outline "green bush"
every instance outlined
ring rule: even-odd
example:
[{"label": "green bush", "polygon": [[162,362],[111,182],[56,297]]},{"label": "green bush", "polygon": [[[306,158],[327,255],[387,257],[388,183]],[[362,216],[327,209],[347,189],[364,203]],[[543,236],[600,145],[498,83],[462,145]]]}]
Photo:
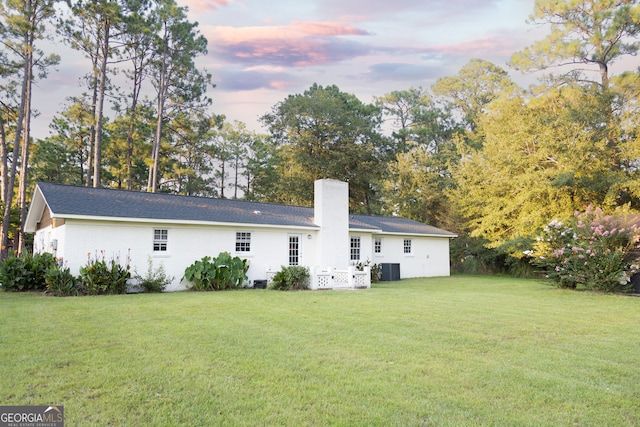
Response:
[{"label": "green bush", "polygon": [[247,260],[237,257],[233,257],[227,252],[222,252],[215,258],[206,256],[190,265],[185,271],[183,278],[192,283],[192,289],[198,291],[223,290],[241,287],[248,278],[247,273],[249,266]]},{"label": "green bush", "polygon": [[382,268],[381,264],[377,264],[373,263],[369,260],[363,262],[361,261],[356,263],[355,266],[358,271],[364,271],[364,267],[370,267],[370,279],[371,283],[376,283],[380,281]]},{"label": "green bush", "polygon": [[163,292],[166,288],[174,279],[172,276],[167,276],[163,264],[154,269],[152,259],[148,257],[148,267],[146,275],[143,277],[136,272],[135,277],[138,282],[138,286],[140,286],[147,292],[153,293],[154,292]]},{"label": "green bush", "polygon": [[45,278],[48,293],[57,296],[78,296],[81,292],[81,284],[77,278],[71,273],[69,268],[64,268],[56,265],[54,266],[50,266],[46,273]]},{"label": "green bush", "polygon": [[57,265],[55,257],[51,253],[32,254],[24,252],[18,256],[11,254],[3,261],[0,264],[0,280],[3,290],[8,291],[19,291],[46,290],[45,276],[49,267]]},{"label": "green bush", "polygon": [[125,293],[127,282],[131,277],[129,264],[123,266],[113,258],[107,263],[104,258],[104,252],[100,260],[98,257],[92,258],[89,253],[89,258],[87,264],[80,268],[80,280],[81,278],[84,293],[90,295],[121,294]]},{"label": "green bush", "polygon": [[309,288],[310,273],[307,267],[299,266],[282,267],[282,269],[273,276],[271,288],[277,290],[281,290],[285,291],[290,290],[304,290]]},{"label": "green bush", "polygon": [[636,261],[629,262],[625,261],[629,252],[637,240],[636,228],[625,226],[624,217],[605,215],[602,210],[589,207],[585,213],[577,213],[566,222],[555,220],[547,225],[530,253],[533,262],[544,270],[545,274],[557,287],[575,289],[579,287],[602,292],[620,292],[629,291],[631,284],[628,279],[640,269]]}]

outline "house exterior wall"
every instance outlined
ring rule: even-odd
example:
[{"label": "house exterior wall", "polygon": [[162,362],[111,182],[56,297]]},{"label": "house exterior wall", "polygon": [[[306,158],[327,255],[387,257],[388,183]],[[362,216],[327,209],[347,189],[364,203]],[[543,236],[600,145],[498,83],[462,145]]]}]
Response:
[{"label": "house exterior wall", "polygon": [[[148,259],[152,260],[154,269],[163,264],[166,274],[175,278],[166,291],[183,290],[186,286],[181,279],[187,266],[207,255],[213,257],[224,251],[249,261],[249,285],[255,280],[265,280],[267,270],[278,270],[289,263],[289,235],[299,236],[300,250],[300,265],[321,268],[328,267],[321,264],[317,248],[319,242],[317,230],[261,228],[240,225],[236,226],[211,226],[181,225],[162,223],[128,223],[104,221],[68,220],[64,225],[53,228],[49,226],[39,229],[34,239],[34,251],[39,252],[50,252],[63,260],[75,276],[90,257],[103,257],[107,260],[118,259],[124,264],[129,259],[132,273],[136,271],[144,276],[148,267]],[[360,261],[376,263],[399,263],[401,278],[449,276],[449,238],[409,236],[352,232],[348,237],[360,237],[361,247]],[[153,252],[153,229],[168,229],[168,250],[164,252]],[[237,231],[251,232],[251,252],[235,252]],[[376,238],[382,239],[382,253],[374,254],[374,242]],[[411,239],[412,254],[404,254],[404,239]],[[349,260],[348,251],[343,258]]]},{"label": "house exterior wall", "polygon": [[[316,248],[314,243],[318,240],[316,230],[264,228],[240,225],[236,226],[225,226],[181,225],[162,223],[130,223],[103,221],[67,220],[65,225],[54,229],[46,227],[36,232],[34,250],[38,252],[52,252],[63,261],[73,274],[78,275],[80,267],[86,264],[90,256],[108,260],[117,259],[122,263],[130,262],[132,274],[136,271],[143,277],[147,271],[149,257],[152,261],[155,269],[162,264],[167,275],[175,277],[167,291],[183,290],[187,284],[180,282],[186,267],[205,256],[216,257],[219,253],[224,251],[249,261],[248,275],[250,285],[255,280],[265,280],[267,268],[277,269],[289,263],[289,235],[299,235],[301,264],[312,265],[316,263]],[[153,252],[153,237],[154,229],[168,229],[167,252]],[[235,252],[236,232],[251,232],[250,252]],[[58,239],[57,251],[52,251],[51,244],[52,239]]]},{"label": "house exterior wall", "polygon": [[[376,264],[389,263],[400,263],[400,278],[406,278],[427,277],[450,276],[449,241],[449,237],[439,237],[380,234],[373,234],[371,241],[371,261]],[[380,238],[382,242],[382,252],[378,254],[374,253],[373,243],[376,238]],[[411,240],[411,254],[404,254],[404,243],[405,239]]]}]

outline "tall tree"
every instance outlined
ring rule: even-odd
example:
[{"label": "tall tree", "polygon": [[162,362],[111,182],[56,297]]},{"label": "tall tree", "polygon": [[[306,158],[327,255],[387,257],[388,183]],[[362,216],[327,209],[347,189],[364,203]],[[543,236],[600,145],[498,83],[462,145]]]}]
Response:
[{"label": "tall tree", "polygon": [[165,126],[168,134],[168,141],[172,143],[165,151],[163,155],[164,162],[159,163],[163,178],[163,190],[181,194],[209,197],[217,195],[213,175],[215,168],[215,160],[214,156],[215,144],[211,139],[218,124],[219,117],[211,117],[199,110],[187,110],[179,113]]},{"label": "tall tree", "polygon": [[128,122],[126,137],[125,158],[124,165],[126,176],[122,177],[127,190],[132,190],[134,186],[134,177],[135,161],[134,156],[136,132],[139,128],[140,96],[143,90],[143,84],[148,73],[153,54],[154,44],[154,30],[159,26],[157,10],[155,3],[148,0],[127,0],[125,4],[125,10],[123,25],[124,30],[121,36],[123,58],[129,61],[130,67],[124,70],[124,74],[130,79],[130,91],[123,97],[125,106],[122,119],[126,118]]},{"label": "tall tree", "polygon": [[108,141],[103,151],[104,178],[103,182],[106,186],[139,191],[145,188],[147,183],[148,166],[145,161],[151,148],[150,137],[153,133],[153,118],[156,112],[148,100],[144,100],[136,105],[135,111],[128,107],[124,111],[116,109],[117,114],[110,122],[105,125],[105,135],[108,135]]},{"label": "tall tree", "polygon": [[475,129],[477,119],[491,102],[506,92],[516,91],[517,87],[509,77],[506,71],[491,62],[475,58],[461,68],[457,75],[439,78],[431,88],[434,94],[440,97],[454,109],[460,113],[467,128],[472,131]]},{"label": "tall tree", "polygon": [[211,84],[211,76],[207,73],[197,69],[194,60],[198,56],[206,54],[207,39],[199,33],[197,23],[190,22],[187,18],[185,8],[177,6],[174,0],[161,0],[158,15],[160,24],[155,37],[154,55],[151,64],[151,81],[156,91],[157,97],[157,113],[155,131],[153,142],[148,184],[148,190],[154,193],[157,189],[159,177],[158,170],[163,132],[163,125],[171,113],[177,114],[181,110],[203,107],[210,104],[211,100],[206,97],[206,90]]},{"label": "tall tree", "polygon": [[245,178],[245,184],[242,188],[245,199],[263,201],[276,200],[275,192],[279,178],[277,174],[277,168],[279,163],[278,148],[275,144],[271,143],[268,136],[259,134],[252,133],[249,142],[245,165],[242,174]]},{"label": "tall tree", "polygon": [[88,81],[93,93],[92,104],[95,128],[92,133],[93,169],[92,186],[101,187],[102,153],[102,143],[104,119],[104,106],[108,83],[109,64],[120,60],[118,56],[120,47],[117,43],[123,19],[121,2],[105,0],[65,0],[70,9],[70,16],[61,22],[60,29],[68,43],[75,49],[83,52],[90,60],[92,64],[92,73]]},{"label": "tall tree", "polygon": [[551,91],[534,99],[526,99],[521,97],[503,98],[493,104],[490,113],[483,116],[478,129],[485,139],[483,148],[469,153],[466,160],[460,163],[455,172],[457,187],[453,193],[453,199],[469,221],[473,236],[485,238],[494,247],[515,255],[521,255],[519,243],[531,238],[547,223],[556,216],[570,216],[572,212],[583,209],[588,205],[610,207],[620,204],[618,189],[628,187],[630,178],[619,169],[612,168],[609,159],[612,154],[603,131],[598,95],[583,88],[573,86]]},{"label": "tall tree", "polygon": [[18,248],[20,252],[24,243],[23,226],[26,215],[26,194],[30,136],[30,126],[32,110],[31,100],[34,81],[37,77],[44,78],[48,68],[58,63],[60,58],[56,55],[46,55],[36,46],[36,42],[46,37],[46,25],[55,15],[54,0],[5,0],[0,3],[0,17],[2,24],[0,28],[0,38],[2,44],[13,58],[14,64],[10,67],[20,75],[22,81],[20,90],[18,111],[16,117],[11,170],[7,177],[3,223],[0,235],[1,239],[0,257],[6,256],[9,225],[15,180],[18,163],[18,154],[20,150],[20,174],[18,200],[21,224],[18,228]]},{"label": "tall tree", "polygon": [[587,70],[579,67],[586,66],[595,66],[602,88],[607,89],[609,82],[609,65],[624,55],[635,55],[640,47],[640,42],[637,37],[640,33],[640,5],[638,0],[536,0],[533,13],[530,17],[530,22],[550,25],[551,31],[546,37],[512,56],[511,65],[523,71],[545,70],[551,67],[561,67],[568,70],[559,76],[560,81],[572,80],[593,81]]},{"label": "tall tree", "polygon": [[393,91],[375,99],[376,105],[380,107],[385,118],[387,118],[391,121],[393,129],[392,134],[393,138],[396,142],[393,152],[405,152],[410,149],[409,142],[417,142],[418,137],[415,132],[420,126],[420,118],[425,116],[425,110],[432,109],[432,102],[428,93],[424,88],[411,88],[407,90],[397,91]]},{"label": "tall tree", "polygon": [[279,201],[300,204],[311,204],[314,180],[321,178],[333,178],[350,182],[350,202],[352,210],[372,213],[378,210],[376,197],[387,154],[387,142],[380,133],[381,112],[378,106],[364,104],[354,95],[341,92],[336,85],[325,87],[315,84],[302,94],[292,95],[272,108],[271,112],[263,116],[262,120],[268,127],[273,141],[280,146],[280,156],[286,160],[279,164],[282,188],[278,192]]},{"label": "tall tree", "polygon": [[391,118],[396,126],[392,136],[395,141],[395,158],[389,162],[388,173],[384,180],[382,198],[384,202],[383,211],[388,214],[396,214],[425,222],[442,225],[447,215],[446,198],[447,189],[453,184],[449,170],[450,165],[456,163],[458,158],[453,137],[462,130],[447,109],[436,105],[426,90],[412,88],[406,91],[395,91],[375,100],[381,106],[386,117]]},{"label": "tall tree", "polygon": [[[49,127],[53,135],[46,139],[48,143],[55,144],[62,146],[67,154],[67,160],[64,165],[73,178],[70,183],[77,185],[86,185],[86,176],[91,175],[92,141],[92,131],[93,119],[90,105],[86,93],[82,96],[70,98],[70,104],[66,106],[64,110],[54,117]],[[43,167],[44,161],[40,159],[37,163]]]},{"label": "tall tree", "polygon": [[[218,165],[215,175],[218,179],[218,185],[221,197],[225,197],[224,191],[226,187],[232,188],[233,192],[232,198],[238,199],[238,191],[242,189],[239,180],[243,170],[247,165],[245,161],[248,152],[251,139],[251,135],[246,129],[246,125],[241,122],[235,121],[232,123],[224,123],[219,131],[216,132],[216,136],[215,143],[213,147],[213,153]],[[230,178],[233,173],[233,179],[231,185],[226,180]]]}]

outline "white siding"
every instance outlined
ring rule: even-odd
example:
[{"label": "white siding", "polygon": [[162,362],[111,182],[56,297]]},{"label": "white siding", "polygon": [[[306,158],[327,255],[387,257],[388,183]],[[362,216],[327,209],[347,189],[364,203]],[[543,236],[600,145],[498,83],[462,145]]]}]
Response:
[{"label": "white siding", "polygon": [[[434,237],[393,235],[383,234],[375,234],[371,236],[370,245],[371,262],[378,264],[387,263],[399,263],[401,278],[450,276],[449,249],[449,238],[445,237]],[[382,254],[374,254],[373,242],[375,238],[382,238]],[[412,243],[412,254],[404,254],[404,239],[411,239]]]},{"label": "white siding", "polygon": [[[180,282],[186,268],[195,261],[207,255],[213,257],[226,250],[230,255],[248,259],[250,267],[248,273],[250,285],[257,279],[266,279],[265,273],[268,267],[279,269],[282,265],[288,265],[288,235],[293,232],[301,234],[301,257],[312,264],[315,257],[314,243],[317,239],[314,231],[261,228],[254,228],[241,225],[234,227],[198,226],[167,224],[150,224],[67,220],[65,225],[55,229],[52,238],[58,238],[58,249],[56,256],[61,257],[74,274],[78,274],[79,268],[86,264],[89,256],[104,256],[106,260],[118,259],[123,263],[130,259],[131,271],[137,270],[141,275],[146,274],[149,256],[156,268],[162,263],[167,274],[174,277],[173,284],[166,290],[176,290],[183,289],[185,284]],[[164,252],[153,252],[153,229],[168,229],[168,250]],[[251,251],[247,253],[235,253],[236,231],[251,231]],[[42,229],[36,235],[36,240],[44,240],[50,230]],[[44,244],[38,251],[49,251]]]},{"label": "white siding", "polygon": [[[137,270],[141,275],[146,274],[149,256],[156,268],[162,263],[167,274],[175,278],[167,291],[184,289],[185,284],[180,282],[187,266],[207,255],[213,257],[224,251],[249,260],[249,285],[255,280],[264,280],[268,269],[279,270],[281,266],[288,265],[288,239],[291,234],[301,235],[300,246],[301,265],[313,267],[327,267],[321,265],[318,253],[319,237],[316,230],[253,227],[244,225],[226,226],[181,225],[162,223],[155,224],[76,220],[67,219],[64,225],[55,228],[47,227],[37,231],[33,248],[38,252],[52,252],[64,261],[74,274],[78,274],[79,268],[87,263],[89,257],[104,256],[106,260],[117,258],[123,263],[130,257],[131,271]],[[369,260],[373,263],[399,263],[401,278],[449,276],[449,238],[382,234],[374,234],[367,232],[352,232],[349,236],[359,236],[361,243],[361,261]],[[153,229],[168,229],[168,251],[153,253]],[[236,235],[237,231],[251,232],[251,252],[235,253]],[[374,254],[374,238],[382,238],[382,254]],[[408,238],[412,240],[412,254],[404,254],[403,241]],[[52,250],[52,240],[57,240],[57,252]],[[345,260],[349,260],[349,251],[343,254]]]}]

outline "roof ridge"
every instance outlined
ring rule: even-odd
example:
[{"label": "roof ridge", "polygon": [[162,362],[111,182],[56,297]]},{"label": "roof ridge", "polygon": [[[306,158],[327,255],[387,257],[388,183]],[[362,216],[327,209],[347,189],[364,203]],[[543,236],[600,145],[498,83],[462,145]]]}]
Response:
[{"label": "roof ridge", "polygon": [[131,190],[106,187],[90,187],[78,185],[48,182],[38,181],[35,185],[46,185],[82,189],[104,191],[120,192],[132,194],[143,194],[184,198],[184,197],[196,199],[213,200],[247,203],[251,203],[265,205],[289,207],[309,208],[313,208],[313,206],[294,205],[289,204],[241,199],[235,199],[223,197],[211,197],[195,195],[189,195],[164,192],[152,192]]}]

